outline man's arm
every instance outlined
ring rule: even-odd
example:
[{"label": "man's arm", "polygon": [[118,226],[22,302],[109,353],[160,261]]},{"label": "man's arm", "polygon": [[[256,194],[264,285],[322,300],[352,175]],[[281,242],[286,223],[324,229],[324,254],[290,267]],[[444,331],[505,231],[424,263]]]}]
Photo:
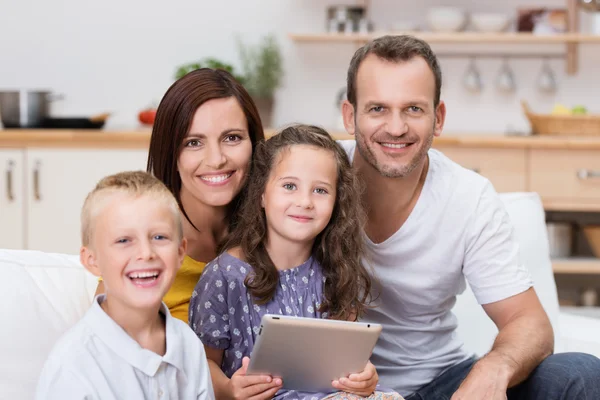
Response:
[{"label": "man's arm", "polygon": [[508,388],[512,387],[524,381],[535,368],[547,357],[553,353],[554,345],[554,336],[552,327],[548,317],[532,287],[525,292],[497,302],[484,305],[482,307],[500,330],[494,342],[492,349],[481,361],[495,365],[504,370],[508,378]]},{"label": "man's arm", "polygon": [[[484,187],[473,213],[470,217],[470,224],[466,232],[466,246],[463,271],[477,299],[497,327],[499,332],[490,352],[477,362],[452,399],[506,399],[506,389],[524,381],[538,364],[553,352],[554,338],[552,326],[533,288],[533,282],[529,273],[520,260],[520,252],[518,239],[507,211],[492,186],[489,184]],[[543,223],[543,214],[531,217],[539,219],[530,223]]]},{"label": "man's arm", "polygon": [[554,338],[552,326],[533,288],[524,292],[500,301],[483,305],[485,311],[498,327],[499,331],[491,351],[477,362],[452,398],[452,400],[463,399],[506,399],[506,389],[523,382],[544,358],[552,354],[554,346]]}]

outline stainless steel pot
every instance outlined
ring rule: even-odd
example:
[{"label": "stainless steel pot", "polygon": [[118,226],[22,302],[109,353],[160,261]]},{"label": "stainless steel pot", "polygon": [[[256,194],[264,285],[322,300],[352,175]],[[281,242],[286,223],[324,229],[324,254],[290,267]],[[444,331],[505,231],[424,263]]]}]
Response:
[{"label": "stainless steel pot", "polygon": [[62,96],[52,94],[50,91],[16,90],[10,91],[0,91],[0,118],[5,128],[41,128],[44,120],[49,115],[49,102],[62,98]]}]

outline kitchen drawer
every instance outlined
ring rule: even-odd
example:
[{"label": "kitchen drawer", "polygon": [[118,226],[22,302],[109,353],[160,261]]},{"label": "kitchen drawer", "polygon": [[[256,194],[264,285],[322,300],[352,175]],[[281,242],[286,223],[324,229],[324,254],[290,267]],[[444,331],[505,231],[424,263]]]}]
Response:
[{"label": "kitchen drawer", "polygon": [[600,205],[600,151],[576,150],[532,149],[530,155],[530,189],[539,193],[546,203],[561,201],[585,202]]},{"label": "kitchen drawer", "polygon": [[458,147],[454,146],[435,146],[435,148],[441,151],[451,159],[466,168],[471,169],[489,179],[498,192],[517,192],[526,191],[527,188],[526,149],[504,148]]}]

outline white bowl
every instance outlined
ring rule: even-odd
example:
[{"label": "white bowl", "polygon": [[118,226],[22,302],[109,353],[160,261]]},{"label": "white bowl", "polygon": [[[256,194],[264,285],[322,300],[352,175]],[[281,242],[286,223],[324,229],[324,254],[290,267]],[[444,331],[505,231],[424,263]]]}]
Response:
[{"label": "white bowl", "polygon": [[510,17],[507,15],[499,13],[473,13],[470,18],[471,24],[476,31],[489,33],[494,32],[501,32],[507,29],[509,25],[510,21]]},{"label": "white bowl", "polygon": [[453,7],[433,7],[428,9],[426,18],[429,26],[433,31],[442,32],[455,32],[464,29],[467,21],[467,16],[463,9]]}]

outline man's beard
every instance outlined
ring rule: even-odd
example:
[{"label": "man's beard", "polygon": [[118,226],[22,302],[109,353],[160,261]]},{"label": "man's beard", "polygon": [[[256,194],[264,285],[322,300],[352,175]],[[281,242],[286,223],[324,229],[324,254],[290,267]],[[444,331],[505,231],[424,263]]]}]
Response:
[{"label": "man's beard", "polygon": [[355,127],[356,147],[362,158],[383,176],[387,178],[404,178],[411,174],[422,162],[427,155],[428,151],[432,146],[434,135],[435,119],[431,134],[427,136],[425,142],[418,141],[410,146],[420,145],[418,151],[406,165],[398,167],[391,167],[379,164],[375,155],[371,148],[366,144],[366,140],[360,131],[356,119],[355,122]]}]

